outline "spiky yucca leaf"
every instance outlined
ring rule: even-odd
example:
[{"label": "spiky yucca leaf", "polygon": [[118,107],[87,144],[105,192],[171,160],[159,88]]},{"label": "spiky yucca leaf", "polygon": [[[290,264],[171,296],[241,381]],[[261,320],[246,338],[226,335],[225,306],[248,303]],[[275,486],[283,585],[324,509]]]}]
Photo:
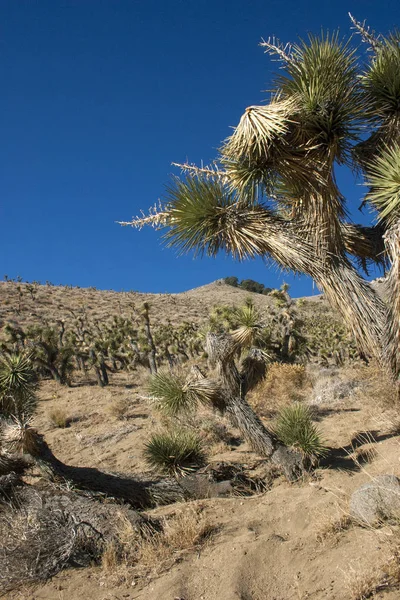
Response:
[{"label": "spiky yucca leaf", "polygon": [[31,393],[36,389],[37,381],[37,377],[32,365],[31,355],[15,353],[8,354],[6,353],[0,356],[0,390],[21,394],[27,394]]},{"label": "spiky yucca leaf", "polygon": [[263,327],[263,323],[259,312],[253,303],[248,303],[243,306],[235,309],[234,313],[239,326],[235,330],[230,333],[239,347],[244,349],[255,345],[261,333]]},{"label": "spiky yucca leaf", "polygon": [[374,205],[379,212],[379,219],[387,222],[391,224],[399,218],[400,214],[400,145],[396,144],[391,147],[387,146],[381,154],[368,164],[368,176],[367,183],[370,187],[370,191],[365,198]]},{"label": "spiky yucca leaf", "polygon": [[30,355],[21,353],[4,353],[0,358],[0,412],[7,416],[21,417],[23,414],[26,418],[32,415],[36,406],[36,400],[35,393],[37,386],[37,375],[33,368]]},{"label": "spiky yucca leaf", "polygon": [[217,382],[203,377],[197,377],[192,374],[185,378],[181,373],[161,371],[151,376],[148,386],[148,390],[150,394],[156,401],[161,411],[170,416],[175,416],[182,412],[189,411],[195,408],[197,403],[210,404],[216,401],[219,393],[219,388]]},{"label": "spiky yucca leaf", "polygon": [[278,138],[282,137],[288,130],[291,114],[293,114],[294,102],[291,98],[286,100],[274,101],[265,106],[251,106],[247,108],[232,136],[226,142],[223,148],[223,155],[229,157],[237,158],[243,156],[255,160],[259,158],[266,159],[268,155],[271,144]]},{"label": "spiky yucca leaf", "polygon": [[13,417],[12,419],[5,422],[2,429],[2,442],[8,452],[30,454],[35,457],[39,452],[40,444],[40,436],[35,429],[31,427],[31,418],[23,417]]},{"label": "spiky yucca leaf", "polygon": [[318,429],[312,421],[311,414],[308,407],[300,403],[295,403],[282,409],[277,420],[274,431],[279,440],[287,446],[293,447],[301,452],[308,461],[313,462],[317,459],[327,454],[327,449],[321,439],[321,435]]},{"label": "spiky yucca leaf", "polygon": [[164,413],[173,416],[183,411],[192,410],[195,406],[194,398],[185,391],[185,381],[181,374],[164,371],[161,371],[152,375],[149,381],[148,388],[149,394],[156,400],[159,407]]},{"label": "spiky yucca leaf", "polygon": [[380,43],[375,49],[375,53],[366,72],[361,76],[361,81],[364,91],[365,103],[368,108],[367,116],[374,122],[382,122],[387,125],[394,119],[393,126],[398,127],[397,121],[399,113],[400,99],[400,36],[398,32],[385,38],[380,38]]},{"label": "spiky yucca leaf", "polygon": [[150,439],[145,446],[144,455],[147,462],[152,468],[173,475],[182,475],[196,469],[204,463],[204,455],[199,437],[193,432],[185,430],[177,430],[170,432],[167,431],[154,434]]},{"label": "spiky yucca leaf", "polygon": [[218,181],[190,177],[183,182],[175,178],[174,185],[169,187],[167,196],[170,228],[165,237],[170,246],[178,246],[183,253],[192,250],[197,254],[205,253],[210,256],[215,256],[221,249],[231,252],[239,259],[249,256],[254,256],[260,252],[262,245],[258,232],[253,232],[253,228],[259,228],[261,233],[260,220],[265,212],[262,207],[238,208],[237,199],[224,184]]},{"label": "spiky yucca leaf", "polygon": [[338,33],[326,34],[322,33],[319,37],[309,35],[309,40],[293,46],[291,50],[292,60],[286,63],[284,73],[278,79],[278,88],[284,98],[295,99],[298,110],[297,118],[299,122],[296,134],[299,142],[317,144],[324,152],[329,151],[331,157],[341,161],[346,160],[346,154],[350,148],[349,141],[357,138],[363,109],[358,89],[357,70],[355,51],[350,47],[349,42],[341,42]]}]

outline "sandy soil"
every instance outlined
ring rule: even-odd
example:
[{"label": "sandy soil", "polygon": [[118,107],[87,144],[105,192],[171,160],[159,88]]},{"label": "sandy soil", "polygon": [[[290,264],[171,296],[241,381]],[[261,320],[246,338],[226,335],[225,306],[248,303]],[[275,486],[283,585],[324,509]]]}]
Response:
[{"label": "sandy soil", "polygon": [[[201,550],[172,556],[168,568],[158,564],[144,576],[134,567],[120,579],[97,567],[66,570],[46,583],[28,586],[3,597],[9,600],[123,600],[354,600],[363,598],[362,591],[372,573],[378,572],[393,554],[393,544],[399,537],[398,525],[387,525],[377,528],[362,528],[353,524],[337,526],[339,520],[348,514],[349,498],[355,489],[378,474],[391,473],[400,476],[399,453],[400,445],[395,412],[382,407],[383,393],[378,386],[366,388],[365,383],[371,372],[367,368],[333,373],[332,378],[358,381],[358,392],[349,390],[348,396],[315,407],[318,424],[328,445],[336,450],[335,459],[321,464],[315,473],[292,485],[279,476],[267,492],[249,497],[243,496],[201,500],[155,509],[148,514],[163,516],[195,505],[214,527],[214,534]],[[78,380],[69,389],[49,380],[41,384],[39,408],[33,424],[44,434],[55,455],[67,463],[127,473],[142,473],[147,469],[142,454],[143,446],[152,431],[160,425],[160,417],[145,398],[146,371],[141,370],[128,374],[113,375],[109,387],[101,389],[90,381]],[[176,300],[154,297],[154,305],[158,311],[164,302],[175,315],[183,314],[200,317],[209,306],[218,302],[220,286],[213,284],[210,290],[196,290],[177,296]],[[243,443],[210,455],[210,462],[228,461],[248,463],[260,460]],[[60,290],[53,288],[59,302],[72,303],[72,296],[97,293],[81,290]],[[54,409],[63,410],[70,421],[68,428],[56,428],[50,419]],[[400,589],[384,589],[377,589],[374,597],[389,600],[400,599]],[[373,448],[368,462],[358,465],[353,456],[363,447]],[[100,292],[102,299],[96,310],[100,316],[116,293]],[[241,301],[246,293],[231,288],[225,302]],[[115,405],[124,400],[129,406],[122,419],[116,415]],[[363,443],[355,443],[355,436],[365,431]],[[54,315],[56,304],[54,297],[51,306]],[[3,318],[10,306],[3,306]],[[259,302],[266,303],[265,297],[260,296]]]}]

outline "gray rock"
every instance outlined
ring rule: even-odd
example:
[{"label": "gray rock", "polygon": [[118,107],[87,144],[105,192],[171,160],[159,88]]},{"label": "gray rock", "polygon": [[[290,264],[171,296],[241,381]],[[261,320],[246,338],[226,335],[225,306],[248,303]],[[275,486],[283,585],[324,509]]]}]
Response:
[{"label": "gray rock", "polygon": [[360,386],[360,383],[355,381],[342,381],[336,378],[328,377],[321,377],[315,384],[310,404],[313,405],[325,405],[329,407],[341,403],[354,395],[354,391]]},{"label": "gray rock", "polygon": [[400,479],[393,475],[380,475],[358,488],[352,495],[350,501],[350,513],[353,518],[367,525],[372,525],[383,520],[400,518]]}]

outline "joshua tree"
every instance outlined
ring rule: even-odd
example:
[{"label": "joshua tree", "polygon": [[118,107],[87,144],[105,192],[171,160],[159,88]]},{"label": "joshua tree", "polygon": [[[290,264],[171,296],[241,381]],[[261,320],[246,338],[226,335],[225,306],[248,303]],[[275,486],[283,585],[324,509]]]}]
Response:
[{"label": "joshua tree", "polygon": [[45,372],[51,375],[54,380],[64,385],[70,385],[70,377],[74,369],[74,364],[73,359],[74,351],[71,346],[64,345],[60,345],[61,336],[59,331],[50,327],[33,326],[28,329],[26,335],[28,342],[28,347],[30,347],[32,352],[32,359],[37,366]]},{"label": "joshua tree", "polygon": [[[223,143],[217,162],[208,169],[182,164],[183,179],[176,178],[168,189],[165,203],[151,210],[150,215],[137,218],[123,225],[165,227],[168,242],[185,250],[214,255],[222,249],[240,259],[255,256],[271,257],[282,267],[311,275],[350,328],[359,346],[367,355],[374,356],[397,378],[400,370],[399,334],[400,330],[400,35],[376,36],[352,18],[353,25],[370,50],[361,63],[350,41],[342,41],[337,34],[323,34],[296,45],[283,45],[275,40],[262,41],[261,45],[267,53],[277,56],[282,67],[267,105],[247,108],[233,134]],[[362,174],[368,189],[363,204],[370,204],[377,210],[378,223],[371,227],[355,225],[347,217],[346,200],[336,184],[337,165],[344,165]],[[380,295],[360,274],[357,266],[367,271],[370,262],[388,269],[385,294]]]},{"label": "joshua tree", "polygon": [[149,303],[145,302],[142,307],[141,313],[140,314],[142,319],[144,331],[148,346],[149,350],[148,352],[148,356],[150,371],[153,374],[157,372],[156,353],[156,349],[151,331],[149,312],[150,308]]}]

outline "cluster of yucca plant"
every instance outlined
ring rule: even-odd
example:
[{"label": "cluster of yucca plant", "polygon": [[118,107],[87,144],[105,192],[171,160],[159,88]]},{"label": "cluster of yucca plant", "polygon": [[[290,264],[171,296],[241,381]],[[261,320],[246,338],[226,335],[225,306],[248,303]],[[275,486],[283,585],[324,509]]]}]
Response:
[{"label": "cluster of yucca plant", "polygon": [[7,353],[5,352],[0,355],[0,416],[7,417],[14,417],[19,420],[29,419],[35,409],[36,403],[37,376],[33,367],[31,355],[22,353]]},{"label": "cluster of yucca plant", "polygon": [[304,337],[303,352],[309,359],[326,365],[335,364],[339,366],[347,362],[358,360],[361,358],[360,354],[355,343],[342,323],[341,323],[332,315],[314,313],[313,315],[304,317],[301,327],[301,332]]},{"label": "cluster of yucca plant", "polygon": [[144,454],[146,460],[151,467],[159,471],[167,473],[171,475],[184,475],[196,469],[204,463],[205,458],[200,438],[195,432],[183,429],[175,429],[172,431],[164,431],[154,434],[147,443],[145,447]]},{"label": "cluster of yucca plant", "polygon": [[283,408],[278,417],[274,429],[277,438],[285,445],[294,448],[302,453],[306,462],[312,465],[320,458],[326,455],[328,450],[322,439],[321,434],[315,424],[313,423],[311,411],[306,405],[297,402]]}]

